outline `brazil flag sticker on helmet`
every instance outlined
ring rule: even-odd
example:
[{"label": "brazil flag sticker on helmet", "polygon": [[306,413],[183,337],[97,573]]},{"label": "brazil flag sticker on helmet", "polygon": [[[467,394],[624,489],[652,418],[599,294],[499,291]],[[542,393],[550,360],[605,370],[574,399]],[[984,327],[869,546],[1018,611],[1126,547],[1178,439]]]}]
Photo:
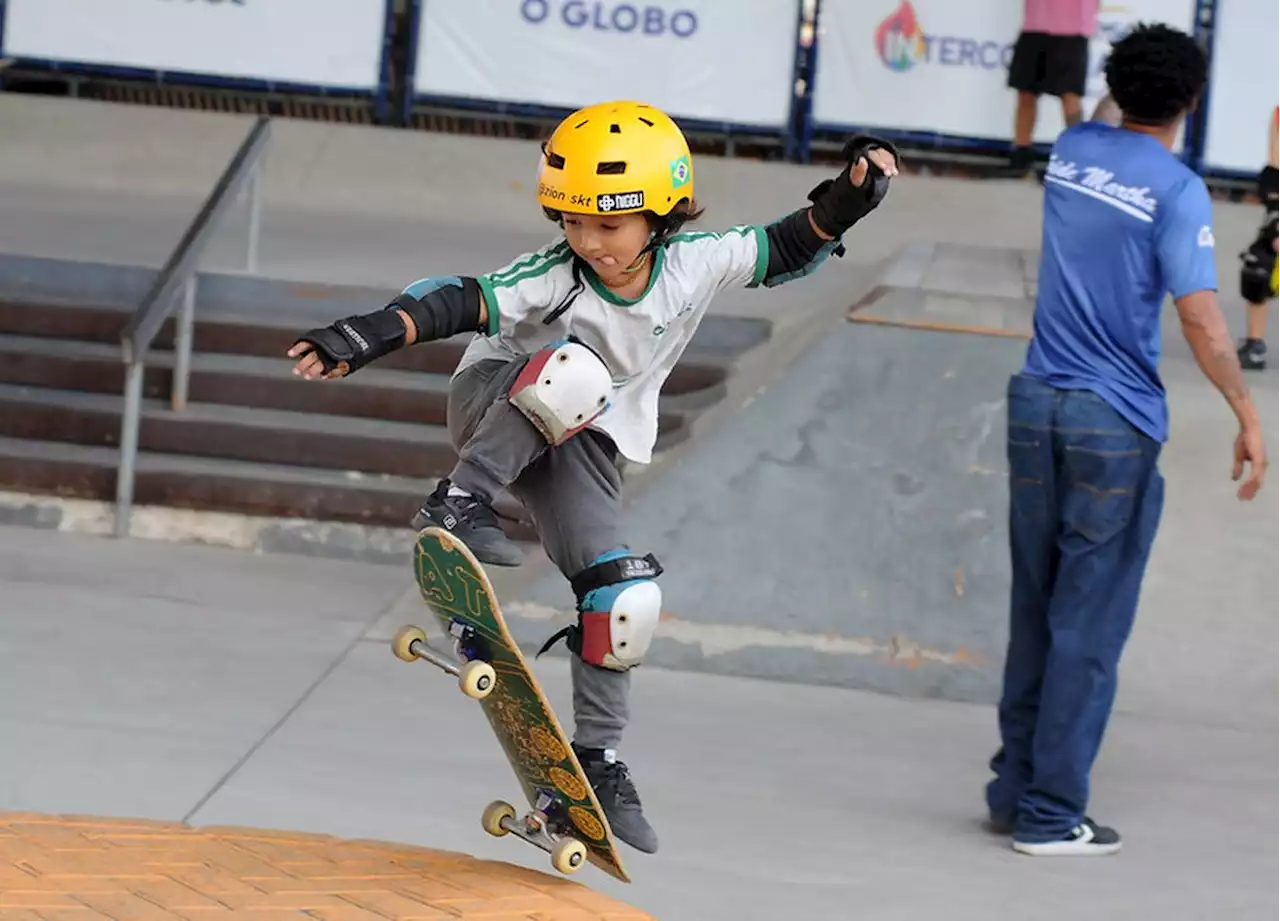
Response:
[{"label": "brazil flag sticker on helmet", "polygon": [[664,217],[683,200],[692,200],[694,179],[691,153],[682,131],[668,115],[650,105],[632,101],[614,101],[582,108],[563,120],[544,145],[538,173],[537,199],[542,206],[558,211],[588,214],[615,214],[649,211]]}]

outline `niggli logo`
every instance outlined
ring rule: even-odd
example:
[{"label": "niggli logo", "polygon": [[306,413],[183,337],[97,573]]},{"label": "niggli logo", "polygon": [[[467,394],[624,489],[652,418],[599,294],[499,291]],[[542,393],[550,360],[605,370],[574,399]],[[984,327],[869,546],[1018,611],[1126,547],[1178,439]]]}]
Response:
[{"label": "niggli logo", "polygon": [[644,204],[644,196],[643,191],[628,192],[598,195],[597,200],[597,207],[599,211],[604,212],[642,208]]},{"label": "niggli logo", "polygon": [[980,37],[931,34],[925,32],[913,6],[908,0],[904,0],[897,9],[882,21],[875,31],[875,44],[878,55],[886,67],[896,72],[908,71],[920,65],[965,66],[990,70],[1007,68],[1012,57],[1013,44]]}]

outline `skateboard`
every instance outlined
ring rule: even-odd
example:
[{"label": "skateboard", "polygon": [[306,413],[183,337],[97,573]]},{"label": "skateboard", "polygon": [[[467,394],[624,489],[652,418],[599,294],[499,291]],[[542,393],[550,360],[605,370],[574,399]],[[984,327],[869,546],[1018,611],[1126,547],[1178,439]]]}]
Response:
[{"label": "skateboard", "polygon": [[485,831],[497,837],[512,834],[550,853],[553,868],[566,875],[576,872],[587,860],[622,882],[630,882],[606,817],[552,709],[505,624],[495,592],[480,562],[462,542],[444,529],[429,526],[418,533],[414,555],[415,576],[420,592],[454,646],[454,659],[429,645],[422,627],[402,626],[392,641],[393,654],[407,662],[423,660],[456,677],[463,694],[478,701],[512,767],[531,809],[522,817],[505,801],[493,801],[484,810],[480,821]]}]

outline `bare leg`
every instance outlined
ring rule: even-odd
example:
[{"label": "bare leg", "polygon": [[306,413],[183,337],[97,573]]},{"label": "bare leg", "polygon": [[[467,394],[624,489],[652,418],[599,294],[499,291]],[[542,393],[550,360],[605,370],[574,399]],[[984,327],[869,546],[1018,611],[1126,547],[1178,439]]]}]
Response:
[{"label": "bare leg", "polygon": [[1014,142],[1015,147],[1026,147],[1030,146],[1037,116],[1038,96],[1032,93],[1019,91],[1018,93],[1015,117]]},{"label": "bare leg", "polygon": [[1067,129],[1076,125],[1082,120],[1083,114],[1081,97],[1073,93],[1064,93],[1061,98],[1064,119]]},{"label": "bare leg", "polygon": [[1268,309],[1268,302],[1258,303],[1247,303],[1247,338],[1257,340],[1265,340]]}]

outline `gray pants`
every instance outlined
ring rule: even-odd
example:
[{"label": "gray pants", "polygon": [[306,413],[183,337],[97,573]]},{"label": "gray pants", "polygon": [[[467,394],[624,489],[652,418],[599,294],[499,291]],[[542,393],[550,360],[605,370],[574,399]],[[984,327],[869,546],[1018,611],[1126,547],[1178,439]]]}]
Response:
[{"label": "gray pants", "polygon": [[[551,447],[525,416],[507,402],[506,395],[527,359],[479,361],[458,374],[451,387],[447,418],[450,437],[460,457],[450,481],[474,495],[491,499],[505,489],[521,502],[532,517],[545,552],[566,578],[571,578],[602,554],[622,547],[619,537],[622,483],[611,438],[587,429],[559,446]],[[628,701],[631,674],[592,666],[570,654],[575,724],[574,741],[584,749],[618,749],[629,716]]]}]

